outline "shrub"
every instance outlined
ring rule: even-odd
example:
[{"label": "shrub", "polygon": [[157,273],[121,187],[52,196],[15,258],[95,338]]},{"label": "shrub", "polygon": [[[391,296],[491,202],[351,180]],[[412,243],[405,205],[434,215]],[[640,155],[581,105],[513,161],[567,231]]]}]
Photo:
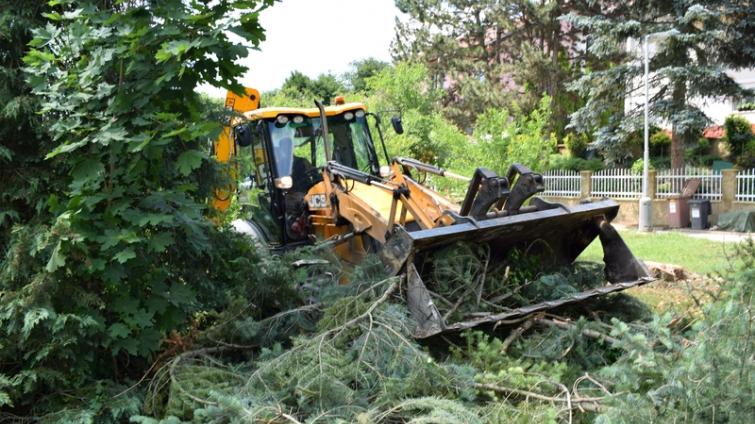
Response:
[{"label": "shrub", "polygon": [[564,143],[570,153],[574,157],[581,158],[585,155],[589,141],[588,136],[583,133],[580,134],[568,133],[564,139]]},{"label": "shrub", "polygon": [[749,143],[753,138],[751,124],[743,117],[735,115],[731,115],[724,121],[724,126],[726,133],[726,139],[732,158],[736,161],[743,152]]},{"label": "shrub", "polygon": [[748,142],[745,148],[741,154],[737,159],[737,165],[743,168],[751,168],[755,167],[755,139]]},{"label": "shrub", "polygon": [[604,163],[598,158],[586,159],[566,156],[559,154],[554,154],[549,157],[547,169],[552,169],[554,170],[558,169],[565,170],[582,171],[587,170],[594,171],[598,171],[604,168]]},{"label": "shrub", "polygon": [[[635,173],[642,173],[643,171],[644,164],[644,160],[642,159],[637,159],[632,163],[631,170]],[[650,169],[654,168],[652,166],[652,162],[651,160]]]},{"label": "shrub", "polygon": [[541,100],[538,108],[527,115],[516,108],[512,114],[505,110],[495,109],[489,109],[478,117],[475,127],[473,138],[481,153],[481,162],[476,166],[485,166],[501,174],[506,172],[511,163],[520,163],[536,170],[545,168],[550,154],[554,152],[556,144],[555,136],[547,131],[551,115],[549,96],[544,96]]},{"label": "shrub", "polygon": [[685,149],[684,155],[685,157],[685,163],[697,166],[711,166],[714,160],[719,159],[718,156],[710,154],[710,141],[704,137],[700,137],[697,142]]},{"label": "shrub", "polygon": [[666,132],[662,130],[658,130],[652,134],[649,138],[649,143],[653,146],[667,146],[671,144],[671,138]]},{"label": "shrub", "polygon": [[737,259],[731,262],[738,268],[720,280],[720,289],[712,301],[700,305],[700,315],[680,339],[670,333],[671,314],[656,318],[644,332],[632,332],[629,326],[615,322],[611,335],[618,338],[627,353],[616,362],[600,371],[598,375],[611,382],[613,391],[621,394],[612,399],[611,406],[595,420],[600,423],[619,422],[624,423],[665,422],[708,422],[725,423],[754,422],[755,408],[752,403],[755,378],[755,345],[752,341],[755,334],[753,307],[755,303],[755,246],[751,240],[738,245]]}]

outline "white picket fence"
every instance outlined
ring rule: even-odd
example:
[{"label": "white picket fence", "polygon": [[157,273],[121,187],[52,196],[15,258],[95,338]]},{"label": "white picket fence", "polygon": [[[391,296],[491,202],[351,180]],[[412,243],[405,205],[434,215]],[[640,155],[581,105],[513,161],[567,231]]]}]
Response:
[{"label": "white picket fence", "polygon": [[642,191],[642,176],[633,172],[630,168],[618,168],[616,169],[607,169],[596,172],[591,176],[592,192],[592,196],[597,197],[608,197],[622,199],[634,199],[639,198]]},{"label": "white picket fence", "polygon": [[690,167],[682,169],[661,169],[657,171],[656,178],[656,197],[661,198],[667,198],[678,196],[682,191],[687,181],[694,178],[700,179],[701,183],[698,189],[692,198],[716,201],[721,200],[722,192],[722,176],[720,172],[709,168],[699,168]]},{"label": "white picket fence", "polygon": [[736,187],[735,200],[741,202],[755,202],[755,169],[739,170],[736,177]]},{"label": "white picket fence", "polygon": [[543,173],[545,191],[541,194],[545,196],[564,197],[580,197],[581,193],[581,179],[579,171],[563,170],[553,170]]},{"label": "white picket fence", "polygon": [[[705,168],[688,167],[683,169],[661,169],[656,171],[656,198],[663,199],[679,195],[682,191],[686,182],[693,178],[701,179],[701,184],[692,198],[714,201],[722,201],[723,180],[721,171]],[[596,172],[591,175],[591,197],[607,197],[619,199],[639,199],[642,189],[642,174],[634,173],[629,169],[622,169],[608,169]],[[552,170],[543,173],[545,189],[542,195],[546,196],[578,198],[581,194],[581,179],[579,171],[561,170]],[[755,203],[755,169],[746,169],[737,171],[736,180],[735,201]]]}]

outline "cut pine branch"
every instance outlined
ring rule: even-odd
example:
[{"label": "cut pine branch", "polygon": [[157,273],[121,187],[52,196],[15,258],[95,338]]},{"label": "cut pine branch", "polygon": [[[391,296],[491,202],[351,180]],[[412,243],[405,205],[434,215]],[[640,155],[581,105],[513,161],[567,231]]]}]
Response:
[{"label": "cut pine branch", "polygon": [[491,391],[508,396],[513,396],[522,397],[526,399],[534,399],[549,402],[560,403],[570,405],[571,409],[580,409],[586,411],[600,411],[604,410],[604,406],[600,402],[605,400],[608,396],[602,397],[583,397],[567,396],[561,397],[551,396],[531,391],[503,386],[497,384],[485,383],[474,383],[473,387],[480,390]]}]

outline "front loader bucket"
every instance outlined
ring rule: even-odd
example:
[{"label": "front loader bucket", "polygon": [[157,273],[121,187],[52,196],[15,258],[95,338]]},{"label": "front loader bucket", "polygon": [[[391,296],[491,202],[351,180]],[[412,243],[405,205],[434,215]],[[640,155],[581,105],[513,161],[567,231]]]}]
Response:
[{"label": "front loader bucket", "polygon": [[[647,283],[653,280],[644,264],[635,258],[610,222],[617,215],[619,206],[616,202],[608,199],[569,207],[537,201],[544,208],[526,213],[480,220],[462,219],[453,225],[424,230],[408,231],[396,226],[380,253],[388,272],[392,274],[407,272],[407,300],[410,311],[419,324],[416,334],[417,338],[429,337],[442,332],[455,331],[484,324],[514,319]],[[476,245],[485,244],[489,247],[491,262],[504,259],[515,248],[526,256],[537,255],[541,260],[541,271],[554,270],[572,263],[596,237],[600,238],[604,250],[605,276],[609,284],[556,299],[552,299],[452,323],[447,322],[435,306],[431,293],[418,273],[427,257],[438,250],[458,242],[468,242]]]}]

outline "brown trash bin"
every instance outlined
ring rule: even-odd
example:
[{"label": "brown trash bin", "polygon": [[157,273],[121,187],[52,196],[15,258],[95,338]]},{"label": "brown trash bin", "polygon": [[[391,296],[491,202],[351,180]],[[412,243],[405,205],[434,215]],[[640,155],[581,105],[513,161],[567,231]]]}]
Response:
[{"label": "brown trash bin", "polygon": [[668,206],[667,223],[670,228],[681,228],[690,226],[688,203],[688,199],[678,196],[668,198]]},{"label": "brown trash bin", "polygon": [[690,219],[688,202],[700,186],[701,182],[700,178],[694,178],[687,181],[680,195],[671,197],[668,200],[668,208],[667,223],[670,228],[682,228],[690,226]]}]

